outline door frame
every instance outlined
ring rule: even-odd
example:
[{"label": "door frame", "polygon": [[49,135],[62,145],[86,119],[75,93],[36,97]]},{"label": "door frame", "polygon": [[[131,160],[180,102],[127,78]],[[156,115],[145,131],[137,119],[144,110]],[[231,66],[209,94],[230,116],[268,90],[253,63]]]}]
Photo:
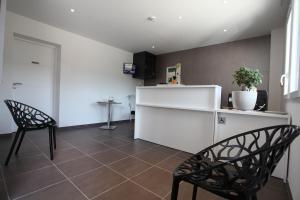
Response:
[{"label": "door frame", "polygon": [[59,126],[59,112],[60,92],[60,83],[61,63],[61,45],[57,44],[47,41],[35,38],[21,34],[17,33],[13,33],[13,39],[16,40],[20,40],[31,43],[44,46],[52,47],[54,50],[54,64],[52,84],[53,85],[52,108],[53,117],[56,121],[57,122],[57,126]]}]

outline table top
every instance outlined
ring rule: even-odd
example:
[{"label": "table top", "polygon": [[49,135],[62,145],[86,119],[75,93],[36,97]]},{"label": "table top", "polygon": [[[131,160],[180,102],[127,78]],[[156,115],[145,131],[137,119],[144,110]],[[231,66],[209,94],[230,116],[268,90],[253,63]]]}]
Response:
[{"label": "table top", "polygon": [[113,100],[102,100],[104,101],[99,101],[96,103],[103,104],[121,104],[121,102],[117,102]]}]

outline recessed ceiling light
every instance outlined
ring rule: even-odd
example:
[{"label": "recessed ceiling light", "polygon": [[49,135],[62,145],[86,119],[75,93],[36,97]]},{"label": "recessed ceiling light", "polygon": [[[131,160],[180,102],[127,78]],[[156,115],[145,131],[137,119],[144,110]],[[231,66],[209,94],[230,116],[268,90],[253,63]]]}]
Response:
[{"label": "recessed ceiling light", "polygon": [[146,19],[149,21],[155,22],[157,18],[156,16],[151,16]]},{"label": "recessed ceiling light", "polygon": [[70,12],[74,13],[75,11],[75,9],[70,9]]},{"label": "recessed ceiling light", "polygon": [[182,16],[178,16],[178,19],[181,20],[184,18]]},{"label": "recessed ceiling light", "polygon": [[223,3],[226,4],[229,2],[226,0],[224,0]]},{"label": "recessed ceiling light", "polygon": [[152,49],[155,49],[155,45],[152,45]]},{"label": "recessed ceiling light", "polygon": [[227,29],[222,30],[225,32],[227,32]]}]

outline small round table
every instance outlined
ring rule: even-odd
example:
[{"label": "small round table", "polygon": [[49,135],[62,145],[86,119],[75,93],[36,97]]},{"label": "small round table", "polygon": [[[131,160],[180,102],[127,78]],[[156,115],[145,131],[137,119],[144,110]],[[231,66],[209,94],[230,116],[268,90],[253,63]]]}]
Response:
[{"label": "small round table", "polygon": [[116,102],[113,100],[109,100],[105,101],[100,101],[96,103],[103,104],[107,105],[107,125],[102,126],[99,128],[106,130],[112,130],[116,128],[116,126],[112,126],[110,125],[111,121],[111,116],[112,114],[111,109],[111,105],[114,104],[121,104],[120,102]]}]

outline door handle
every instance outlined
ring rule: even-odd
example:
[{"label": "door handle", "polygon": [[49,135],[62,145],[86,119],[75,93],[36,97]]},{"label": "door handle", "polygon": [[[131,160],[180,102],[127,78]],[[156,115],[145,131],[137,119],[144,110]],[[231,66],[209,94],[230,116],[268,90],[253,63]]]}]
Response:
[{"label": "door handle", "polygon": [[280,79],[280,83],[283,88],[285,81],[285,80],[287,76],[286,74],[283,74]]},{"label": "door handle", "polygon": [[16,82],[11,85],[15,86],[20,86],[24,84],[22,83]]}]

